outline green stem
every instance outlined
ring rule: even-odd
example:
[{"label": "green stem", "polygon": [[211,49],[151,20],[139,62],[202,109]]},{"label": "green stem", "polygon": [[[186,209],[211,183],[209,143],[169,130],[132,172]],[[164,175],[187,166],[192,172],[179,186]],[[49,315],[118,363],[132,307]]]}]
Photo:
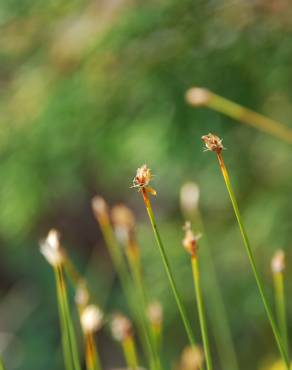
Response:
[{"label": "green stem", "polygon": [[193,279],[194,281],[196,297],[197,304],[200,324],[204,348],[207,370],[212,370],[213,366],[212,365],[211,355],[208,336],[207,329],[206,321],[205,312],[202,294],[201,288],[200,279],[199,265],[197,256],[192,256],[191,260],[192,264]]},{"label": "green stem", "polygon": [[137,370],[138,368],[138,363],[136,349],[134,341],[132,336],[128,336],[122,341],[122,345],[124,354],[128,369],[131,370]]},{"label": "green stem", "polygon": [[101,365],[99,355],[94,342],[93,334],[91,333],[85,335],[85,346],[86,344],[85,354],[86,370],[101,370]]},{"label": "green stem", "polygon": [[287,353],[289,352],[288,349],[289,348],[288,341],[287,323],[286,314],[286,306],[285,302],[284,285],[284,279],[283,272],[281,271],[273,274],[274,283],[275,299],[277,316],[278,324],[280,331],[283,342],[284,340],[285,348]]},{"label": "green stem", "polygon": [[[144,330],[147,331],[147,335],[148,335],[152,353],[153,353],[155,364],[156,369],[159,370],[161,369],[161,365],[159,357],[158,347],[156,346],[152,331],[148,330],[150,329],[147,323],[146,313],[147,309],[147,304],[146,291],[143,280],[142,275],[139,257],[137,256],[133,256],[129,253],[127,253],[128,262],[131,270],[134,283],[136,285],[137,293],[139,296],[139,300],[140,300],[143,313],[142,317],[141,317]],[[129,249],[132,246],[128,246]]]},{"label": "green stem", "polygon": [[[205,100],[202,104],[214,110],[224,114],[242,123],[252,126],[257,129],[270,135],[278,138],[288,143],[292,144],[292,130],[281,123],[277,121],[260,114],[234,102],[221,96],[214,93],[206,89],[200,89],[206,96]],[[189,103],[197,106],[196,102],[192,102],[191,94],[190,93]]]},{"label": "green stem", "polygon": [[227,314],[220,286],[218,280],[211,249],[207,239],[206,233],[200,210],[197,210],[197,214],[191,216],[192,221],[198,223],[198,230],[200,230],[204,236],[201,242],[203,246],[201,251],[200,260],[201,266],[203,263],[204,275],[208,277],[204,281],[206,288],[206,298],[209,302],[208,308],[210,309],[210,319],[219,357],[222,364],[222,368],[225,367],[235,370],[239,370],[239,366],[233,341]]},{"label": "green stem", "polygon": [[0,355],[0,370],[5,370],[5,368],[4,363]]},{"label": "green stem", "polygon": [[159,250],[163,263],[169,282],[172,291],[184,326],[185,330],[191,346],[195,346],[195,339],[191,327],[190,323],[188,319],[181,299],[175,282],[165,250],[164,246],[161,239],[157,224],[156,223],[155,218],[150,201],[147,194],[146,190],[142,187],[142,192],[143,198],[146,208]]},{"label": "green stem", "polygon": [[225,166],[221,152],[218,152],[217,155],[219,163],[224,179],[230,198],[233,208],[238,224],[243,241],[252,269],[256,282],[263,304],[275,338],[278,348],[287,370],[289,370],[289,358],[284,346],[278,329],[274,318],[272,312],[271,308],[265,293],[261,279],[258,272],[254,257],[247,234],[244,226],[242,221],[236,198],[231,184],[227,170]]},{"label": "green stem", "polygon": [[124,294],[128,302],[138,328],[142,344],[149,360],[149,365],[151,370],[159,370],[156,364],[155,357],[151,344],[151,340],[147,332],[147,327],[143,321],[144,313],[140,309],[140,305],[137,307],[136,299],[134,299],[129,288],[130,286],[130,282],[128,270],[126,265],[125,260],[120,247],[116,241],[112,228],[111,224],[108,221],[104,222],[100,222],[100,227],[105,241],[116,271],[118,275]]},{"label": "green stem", "polygon": [[60,282],[60,294],[63,307],[64,317],[67,326],[68,334],[72,357],[72,361],[74,365],[74,369],[77,370],[81,370],[80,362],[79,359],[77,342],[75,332],[72,321],[69,307],[67,293],[66,286],[64,278],[63,271],[62,267],[57,267],[58,278]]},{"label": "green stem", "polygon": [[68,330],[67,321],[65,317],[66,316],[64,308],[63,299],[63,297],[61,293],[62,288],[58,270],[58,266],[54,268],[56,282],[57,298],[60,322],[62,343],[62,347],[64,360],[65,369],[68,370],[74,370],[72,359],[70,343],[68,332],[70,332]]}]

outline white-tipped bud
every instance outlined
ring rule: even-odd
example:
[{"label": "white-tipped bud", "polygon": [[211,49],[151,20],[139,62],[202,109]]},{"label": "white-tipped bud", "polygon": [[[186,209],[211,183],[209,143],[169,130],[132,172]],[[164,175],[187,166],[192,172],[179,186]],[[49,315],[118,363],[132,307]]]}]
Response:
[{"label": "white-tipped bud", "polygon": [[271,261],[271,269],[273,273],[277,273],[282,272],[285,268],[285,254],[283,250],[280,249],[276,251]]},{"label": "white-tipped bud", "polygon": [[192,217],[197,211],[198,209],[200,193],[199,187],[196,183],[190,182],[188,182],[182,185],[180,192],[180,201],[181,209],[184,215],[188,217]]},{"label": "white-tipped bud", "polygon": [[108,220],[108,208],[107,204],[104,199],[100,196],[95,196],[92,200],[92,209],[95,216],[98,221],[101,222],[104,220]]},{"label": "white-tipped bud", "polygon": [[101,310],[95,305],[89,305],[82,311],[81,318],[80,317],[82,329],[84,333],[93,333],[97,331],[101,328],[103,321],[103,314]]},{"label": "white-tipped bud", "polygon": [[76,303],[78,307],[86,307],[89,301],[89,293],[86,284],[87,283],[83,280],[81,280],[78,284],[75,295],[75,303]]},{"label": "white-tipped bud", "polygon": [[189,346],[184,349],[181,357],[179,369],[182,370],[197,370],[201,369],[203,365],[204,357],[202,349],[200,347],[196,346],[190,347],[192,346]]},{"label": "white-tipped bud", "polygon": [[115,233],[118,240],[122,245],[126,245],[127,244],[134,229],[135,225],[135,218],[133,213],[129,208],[124,205],[121,204],[113,207],[111,212],[112,220],[114,228]]},{"label": "white-tipped bud", "polygon": [[157,326],[161,326],[163,319],[163,311],[162,306],[159,301],[155,301],[151,303],[150,303],[147,310],[148,318],[151,324]]},{"label": "white-tipped bud", "polygon": [[119,313],[114,315],[111,324],[111,328],[112,334],[114,339],[118,341],[122,341],[126,339],[128,336],[132,335],[132,325],[130,320],[122,314]]},{"label": "white-tipped bud", "polygon": [[204,88],[195,87],[188,89],[185,96],[188,103],[193,106],[203,106],[207,104],[211,98],[211,92]]},{"label": "white-tipped bud", "polygon": [[64,262],[65,258],[65,254],[60,244],[59,236],[59,232],[57,230],[53,229],[49,231],[49,232],[46,239],[41,241],[40,244],[40,251],[46,259],[51,265],[56,267],[60,265]]},{"label": "white-tipped bud", "polygon": [[202,236],[202,234],[194,234],[194,233],[191,228],[191,223],[188,221],[187,220],[183,228],[184,232],[185,230],[185,235],[183,240],[182,242],[183,246],[187,252],[193,256],[196,256],[197,251],[198,247],[198,241]]}]

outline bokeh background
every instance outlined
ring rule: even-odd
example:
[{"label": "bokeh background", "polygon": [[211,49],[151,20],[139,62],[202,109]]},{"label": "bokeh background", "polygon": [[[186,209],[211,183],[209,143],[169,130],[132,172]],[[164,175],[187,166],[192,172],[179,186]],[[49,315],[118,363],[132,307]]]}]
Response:
[{"label": "bokeh background", "polygon": [[[204,86],[224,96],[281,121],[292,128],[292,4],[287,0],[146,0],[69,0],[4,0],[0,6],[0,238],[0,345],[8,369],[46,370],[63,368],[53,274],[50,268],[39,252],[38,242],[52,226],[60,229],[64,246],[82,273],[86,273],[96,300],[107,312],[127,309],[98,227],[92,214],[90,202],[95,193],[102,195],[110,205],[124,201],[135,211],[145,276],[150,296],[163,302],[165,313],[165,338],[163,356],[166,368],[174,368],[182,349],[187,343],[140,197],[130,186],[137,167],[146,162],[155,173],[154,184],[158,194],[153,204],[176,277],[194,327],[198,329],[189,261],[181,246],[183,218],[179,206],[179,189],[185,181],[196,181],[201,189],[200,206],[224,298],[241,369],[259,369],[277,358],[278,354],[243,248],[223,181],[214,155],[203,152],[200,137],[211,131],[224,138],[225,156],[257,259],[271,299],[273,294],[269,260],[277,247],[287,251],[287,297],[291,297],[291,241],[292,223],[291,194],[292,189],[291,146],[205,108],[193,109],[185,103],[185,91],[193,85]],[[117,345],[105,328],[98,337],[105,369],[123,366],[123,360]],[[220,370],[213,338],[210,339],[216,368]],[[208,314],[212,316],[212,308],[207,303]],[[288,313],[292,301],[288,299]]]}]

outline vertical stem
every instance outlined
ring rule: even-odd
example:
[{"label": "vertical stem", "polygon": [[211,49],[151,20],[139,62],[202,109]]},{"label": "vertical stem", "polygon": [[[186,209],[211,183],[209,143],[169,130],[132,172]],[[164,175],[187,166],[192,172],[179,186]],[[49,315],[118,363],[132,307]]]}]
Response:
[{"label": "vertical stem", "polygon": [[143,321],[143,326],[148,335],[152,353],[153,353],[156,369],[159,370],[161,367],[159,356],[158,349],[155,342],[152,331],[148,330],[150,329],[147,324],[147,320],[146,316],[147,306],[146,290],[144,285],[141,268],[140,257],[138,251],[138,247],[135,240],[131,239],[133,240],[129,240],[127,247],[127,252],[126,254],[132,275],[134,283],[136,287],[143,313],[141,318]]},{"label": "vertical stem", "polygon": [[[203,221],[200,210],[197,210],[196,219],[194,218],[193,222],[197,221],[199,230],[201,231],[204,236],[200,244],[204,244],[201,253],[204,253],[204,266],[205,275],[208,277],[205,282],[206,284],[206,298],[209,303],[208,308],[210,308],[210,319],[218,353],[222,367],[230,368],[233,370],[238,370],[239,366],[233,341],[227,314],[219,282],[218,281],[217,274],[214,263],[211,247],[208,242]],[[202,257],[200,260],[202,266]]]},{"label": "vertical stem", "polygon": [[75,370],[81,370],[78,352],[77,342],[75,333],[71,317],[68,301],[66,286],[63,273],[63,269],[62,266],[58,266],[57,269],[58,278],[60,283],[60,295],[63,307],[64,317],[66,324],[68,335],[69,342],[71,350],[72,360],[73,365]]},{"label": "vertical stem", "polygon": [[279,331],[272,313],[272,310],[269,303],[265,293],[261,279],[258,272],[254,257],[247,234],[244,226],[242,221],[236,198],[230,181],[228,173],[223,160],[222,154],[219,152],[217,155],[219,163],[226,186],[228,191],[233,208],[239,227],[241,235],[252,269],[256,282],[267,316],[271,326],[278,348],[287,370],[289,370],[289,358],[282,341]]},{"label": "vertical stem", "polygon": [[4,363],[0,355],[0,370],[5,370],[5,368]]},{"label": "vertical stem", "polygon": [[146,208],[150,221],[156,240],[158,247],[164,266],[176,303],[186,332],[191,346],[195,346],[195,341],[191,326],[186,314],[183,304],[177,289],[176,285],[165,250],[164,246],[161,239],[157,224],[156,223],[151,204],[146,191],[143,187],[141,190],[142,192],[143,198]]},{"label": "vertical stem", "polygon": [[198,310],[200,325],[202,336],[204,348],[205,356],[206,360],[207,370],[212,370],[213,366],[212,365],[211,355],[208,336],[207,329],[206,321],[205,312],[202,293],[201,289],[200,278],[199,266],[198,259],[196,255],[192,255],[191,259],[192,267],[193,277],[195,288],[196,298]]},{"label": "vertical stem", "polygon": [[275,272],[273,275],[274,284],[275,298],[277,316],[278,324],[282,339],[285,345],[285,349],[288,354],[288,349],[289,348],[288,341],[287,323],[286,314],[285,296],[284,289],[284,279],[283,272],[281,271],[279,272]]},{"label": "vertical stem", "polygon": [[134,316],[139,332],[142,342],[142,344],[149,360],[151,370],[159,370],[156,364],[155,358],[151,344],[151,340],[147,332],[147,327],[143,321],[143,317],[144,313],[141,312],[140,307],[141,306],[137,307],[135,299],[133,300],[131,292],[129,288],[129,275],[122,252],[120,247],[117,243],[115,239],[113,231],[110,223],[108,221],[104,222],[100,222],[100,227],[105,241],[112,259],[113,263],[118,275],[125,296],[128,301],[131,310]]},{"label": "vertical stem", "polygon": [[92,333],[88,333],[86,334],[85,335],[85,353],[86,369],[89,370],[101,370],[101,366],[98,352],[95,345],[93,335]]},{"label": "vertical stem", "polygon": [[59,276],[58,269],[56,266],[54,269],[56,281],[57,298],[58,304],[59,316],[60,320],[62,348],[63,352],[64,361],[65,369],[68,370],[74,370],[72,359],[70,343],[68,332],[68,328],[66,318],[63,301],[63,297],[61,293],[61,282]]},{"label": "vertical stem", "polygon": [[132,336],[130,335],[129,335],[122,341],[122,345],[124,354],[126,360],[127,366],[129,370],[137,370],[138,368],[138,363],[136,350],[134,341]]}]

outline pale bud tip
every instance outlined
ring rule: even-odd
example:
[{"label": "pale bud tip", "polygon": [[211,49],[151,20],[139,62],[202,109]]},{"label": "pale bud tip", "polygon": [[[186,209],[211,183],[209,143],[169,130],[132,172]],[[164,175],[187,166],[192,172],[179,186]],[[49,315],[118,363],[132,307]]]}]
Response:
[{"label": "pale bud tip", "polygon": [[97,331],[101,328],[103,321],[103,314],[101,310],[95,305],[89,305],[82,311],[80,321],[81,319],[81,324],[83,332],[86,333],[93,333]]},{"label": "pale bud tip", "polygon": [[192,216],[193,215],[197,212],[198,208],[200,192],[199,186],[195,183],[191,182],[188,182],[182,185],[180,192],[180,204],[182,212],[188,216]]},{"label": "pale bud tip", "polygon": [[196,87],[195,87],[188,89],[185,96],[186,100],[190,105],[195,106],[202,106],[207,105],[210,99],[211,99],[211,95],[210,91],[204,88]]},{"label": "pale bud tip", "polygon": [[151,303],[150,303],[147,310],[148,320],[149,318],[150,323],[156,326],[160,326],[162,324],[163,318],[163,310],[162,306],[159,301],[155,301]]},{"label": "pale bud tip", "polygon": [[195,235],[191,228],[191,223],[188,221],[187,220],[183,228],[184,232],[185,230],[185,235],[183,240],[182,242],[183,246],[187,252],[193,256],[196,256],[198,247],[198,241],[202,236],[203,235],[199,233]]},{"label": "pale bud tip", "polygon": [[92,208],[94,213],[97,218],[103,217],[108,215],[108,207],[104,199],[100,196],[95,196],[92,200]]},{"label": "pale bud tip", "polygon": [[61,265],[64,261],[65,256],[64,252],[61,247],[60,242],[60,238],[59,233],[57,230],[53,229],[51,230],[50,230],[45,240],[40,241],[40,251],[49,263],[53,266],[57,266]]},{"label": "pale bud tip", "polygon": [[204,357],[202,349],[198,346],[188,346],[183,350],[180,362],[179,370],[197,370],[201,369],[203,365]]},{"label": "pale bud tip", "polygon": [[89,294],[86,284],[87,283],[83,280],[81,280],[78,284],[76,289],[75,298],[75,303],[80,307],[86,307],[89,301]]},{"label": "pale bud tip", "polygon": [[273,273],[277,273],[282,272],[285,268],[285,254],[283,250],[282,249],[278,249],[280,250],[277,250],[272,258],[271,263],[271,269]]},{"label": "pale bud tip", "polygon": [[117,205],[112,208],[111,212],[111,216],[115,233],[118,240],[122,245],[126,245],[128,242],[132,233],[133,233],[135,226],[135,218],[133,212],[127,207],[126,206],[121,204],[122,205]]},{"label": "pale bud tip", "polygon": [[123,315],[119,313],[118,313],[113,316],[111,324],[111,328],[112,334],[114,339],[118,341],[122,341],[132,334],[132,326],[131,322],[128,318]]}]

